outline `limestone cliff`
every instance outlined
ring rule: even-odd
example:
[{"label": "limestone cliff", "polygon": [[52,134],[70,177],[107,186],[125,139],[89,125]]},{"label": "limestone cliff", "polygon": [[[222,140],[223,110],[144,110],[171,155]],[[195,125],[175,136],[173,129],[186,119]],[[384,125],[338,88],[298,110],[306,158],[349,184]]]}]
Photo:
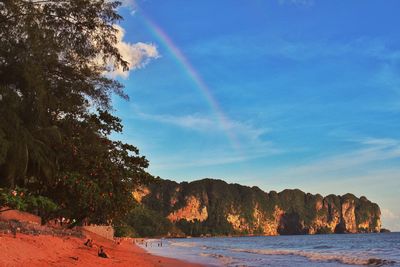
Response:
[{"label": "limestone cliff", "polygon": [[[188,221],[193,222],[196,220],[200,222],[205,221],[208,217],[207,209],[206,206],[200,207],[201,203],[199,199],[193,196],[189,196],[186,201],[186,205],[183,207],[175,211],[170,213],[167,217],[171,222],[176,222],[182,219]],[[175,202],[173,201],[170,203],[172,204]]]},{"label": "limestone cliff", "polygon": [[273,235],[296,234],[340,233],[379,232],[381,227],[380,216],[380,210],[377,204],[371,202],[364,197],[358,198],[351,194],[341,196],[331,195],[324,197],[318,194],[314,195],[297,190],[285,190],[279,193],[272,191],[267,193],[256,187],[249,187],[236,184],[229,184],[220,180],[206,179],[189,183],[185,182],[179,184],[173,181],[157,179],[146,188],[141,188],[139,193],[135,192],[135,197],[149,209],[159,212],[187,235],[217,235],[250,234]]}]

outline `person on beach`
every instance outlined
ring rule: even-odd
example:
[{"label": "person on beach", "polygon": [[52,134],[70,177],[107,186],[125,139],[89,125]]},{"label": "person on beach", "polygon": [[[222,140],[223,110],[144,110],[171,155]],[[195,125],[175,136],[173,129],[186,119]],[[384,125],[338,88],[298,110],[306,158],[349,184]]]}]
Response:
[{"label": "person on beach", "polygon": [[98,256],[104,258],[110,258],[108,256],[105,252],[103,246],[100,246],[98,253]]},{"label": "person on beach", "polygon": [[88,239],[84,244],[84,245],[89,247],[93,247],[93,240],[92,239]]}]

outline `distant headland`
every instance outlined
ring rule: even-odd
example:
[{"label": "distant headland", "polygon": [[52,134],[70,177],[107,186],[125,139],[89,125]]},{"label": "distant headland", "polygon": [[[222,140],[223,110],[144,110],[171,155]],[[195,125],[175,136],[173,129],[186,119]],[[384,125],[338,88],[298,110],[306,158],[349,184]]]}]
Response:
[{"label": "distant headland", "polygon": [[[349,193],[342,196],[334,195],[323,196],[316,194],[305,193],[297,189],[279,192],[271,191],[267,193],[256,187],[250,187],[237,184],[229,184],[221,180],[209,179],[179,183],[169,180],[155,179],[154,181],[135,190],[133,194],[135,198],[140,204],[132,215],[127,217],[127,224],[133,227],[138,235],[147,236],[186,236],[249,235],[282,235],[305,234],[352,233],[379,233],[381,229],[380,207],[363,196],[359,198]],[[150,218],[154,219],[151,223],[147,223]]]}]

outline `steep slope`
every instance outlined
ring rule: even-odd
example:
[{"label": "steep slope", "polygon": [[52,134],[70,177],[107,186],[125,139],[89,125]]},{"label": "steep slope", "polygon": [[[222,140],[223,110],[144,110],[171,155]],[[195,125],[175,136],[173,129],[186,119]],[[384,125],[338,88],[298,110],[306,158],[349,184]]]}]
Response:
[{"label": "steep slope", "polygon": [[380,216],[380,210],[377,204],[371,202],[364,197],[358,198],[351,194],[341,196],[331,195],[324,197],[318,194],[314,195],[297,190],[285,190],[279,193],[272,191],[267,193],[256,187],[249,187],[236,184],[228,184],[222,180],[205,179],[188,183],[184,182],[179,184],[173,181],[157,179],[146,187],[138,190],[134,194],[141,203],[147,208],[160,213],[186,234],[194,236],[205,235],[257,234],[268,235],[338,233],[379,232],[381,227]]}]

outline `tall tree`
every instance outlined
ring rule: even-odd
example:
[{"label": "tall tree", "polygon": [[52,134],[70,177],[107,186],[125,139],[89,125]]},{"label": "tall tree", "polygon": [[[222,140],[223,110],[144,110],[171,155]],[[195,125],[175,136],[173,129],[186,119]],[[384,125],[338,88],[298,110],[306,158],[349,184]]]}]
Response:
[{"label": "tall tree", "polygon": [[[109,134],[113,131],[121,132],[122,126],[118,118],[112,116],[109,112],[112,108],[110,96],[114,93],[128,100],[121,83],[105,76],[105,72],[118,68],[128,69],[128,64],[121,56],[116,46],[117,42],[115,25],[121,18],[116,11],[120,3],[116,1],[100,0],[5,0],[0,3],[0,186],[6,187],[23,186],[35,193],[50,196],[57,201],[64,213],[75,218],[92,216],[102,208],[106,208],[109,212],[103,216],[105,221],[115,216],[113,209],[124,212],[125,203],[129,203],[131,187],[139,180],[147,175],[144,170],[148,163],[144,157],[139,157],[136,147],[109,140]],[[79,202],[74,204],[71,198]],[[106,203],[100,199],[108,199]]]}]

